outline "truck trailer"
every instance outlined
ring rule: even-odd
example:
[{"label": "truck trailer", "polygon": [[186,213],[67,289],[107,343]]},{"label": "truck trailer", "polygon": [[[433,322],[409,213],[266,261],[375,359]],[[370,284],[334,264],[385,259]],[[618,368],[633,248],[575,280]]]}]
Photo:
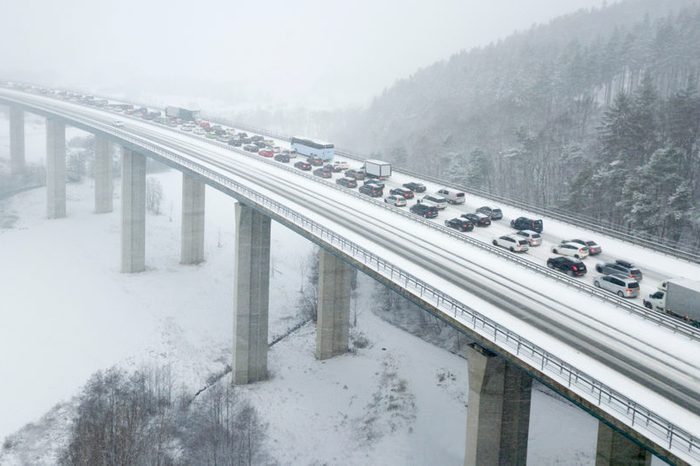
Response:
[{"label": "truck trailer", "polygon": [[367,177],[373,178],[386,179],[390,177],[392,172],[391,164],[390,163],[378,160],[366,160],[363,168],[364,168]]},{"label": "truck trailer", "polygon": [[171,106],[167,106],[166,109],[166,116],[173,118],[179,118],[184,121],[194,121],[198,118],[199,114],[199,110],[187,109],[181,107]]},{"label": "truck trailer", "polygon": [[643,301],[645,307],[669,314],[681,319],[688,321],[695,326],[700,328],[700,282],[684,278],[663,280],[658,286],[658,290],[648,295]]}]

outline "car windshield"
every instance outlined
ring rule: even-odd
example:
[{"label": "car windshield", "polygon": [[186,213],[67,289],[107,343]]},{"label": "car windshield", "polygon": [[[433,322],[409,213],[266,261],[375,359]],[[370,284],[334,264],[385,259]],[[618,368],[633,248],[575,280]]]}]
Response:
[{"label": "car windshield", "polygon": [[641,273],[642,272],[638,269],[632,269],[631,268],[630,273],[636,275],[640,275]]},{"label": "car windshield", "polygon": [[530,236],[535,239],[542,237],[539,234],[535,233]]},{"label": "car windshield", "polygon": [[639,283],[637,282],[631,282],[627,284],[628,289],[629,288],[639,288]]}]

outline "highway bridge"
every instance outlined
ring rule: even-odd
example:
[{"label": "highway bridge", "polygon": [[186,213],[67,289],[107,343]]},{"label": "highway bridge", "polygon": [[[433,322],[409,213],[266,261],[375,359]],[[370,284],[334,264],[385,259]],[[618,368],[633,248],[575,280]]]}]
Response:
[{"label": "highway bridge", "polygon": [[[112,212],[111,144],[122,146],[122,272],[133,273],[146,270],[145,227],[146,157],[152,158],[183,172],[182,263],[195,263],[204,260],[204,188],[206,184],[236,199],[236,263],[234,285],[234,318],[233,379],[237,385],[264,380],[267,373],[267,322],[269,283],[270,221],[277,221],[321,246],[316,355],[322,360],[347,352],[351,269],[356,268],[388,286],[473,339],[469,355],[469,392],[465,465],[525,464],[532,378],[541,381],[599,419],[597,464],[648,464],[651,452],[673,464],[699,464],[700,458],[700,369],[697,355],[700,333],[683,322],[648,311],[521,257],[484,242],[269,159],[165,126],[60,99],[52,92],[42,95],[23,89],[0,87],[0,103],[10,106],[10,150],[12,171],[21,174],[24,164],[24,111],[47,118],[47,217],[66,217],[65,172],[65,126],[71,125],[96,135],[95,212]],[[125,123],[117,128],[115,118]]]}]

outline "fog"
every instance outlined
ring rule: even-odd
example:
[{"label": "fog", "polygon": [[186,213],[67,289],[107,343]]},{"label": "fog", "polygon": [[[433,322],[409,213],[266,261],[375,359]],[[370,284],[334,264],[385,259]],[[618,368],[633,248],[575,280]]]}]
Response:
[{"label": "fog", "polygon": [[601,0],[443,0],[439,2],[387,0],[328,1],[324,0],[196,1],[156,0],[152,1],[32,0],[19,2],[3,1],[3,27],[0,31],[1,75],[11,78],[80,86],[143,87],[176,93],[189,91],[227,94],[226,97],[263,103],[329,107],[363,104],[394,81],[462,49],[485,44],[519,30],[583,7],[601,6]]}]

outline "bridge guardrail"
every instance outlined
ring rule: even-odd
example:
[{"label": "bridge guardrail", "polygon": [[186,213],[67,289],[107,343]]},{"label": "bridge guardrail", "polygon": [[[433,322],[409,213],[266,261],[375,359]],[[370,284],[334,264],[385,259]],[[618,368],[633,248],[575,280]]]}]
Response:
[{"label": "bridge guardrail", "polygon": [[586,373],[578,369],[482,314],[378,256],[295,211],[215,171],[142,138],[95,121],[87,121],[81,116],[70,116],[69,119],[81,121],[85,125],[154,153],[209,179],[254,202],[271,212],[308,231],[352,257],[377,273],[399,284],[443,312],[452,316],[471,329],[527,363],[534,368],[581,396],[592,404],[622,420],[637,431],[661,445],[668,445],[668,450],[677,456],[691,462],[700,460],[700,440],[689,432],[679,427],[645,406],[641,405]]}]

